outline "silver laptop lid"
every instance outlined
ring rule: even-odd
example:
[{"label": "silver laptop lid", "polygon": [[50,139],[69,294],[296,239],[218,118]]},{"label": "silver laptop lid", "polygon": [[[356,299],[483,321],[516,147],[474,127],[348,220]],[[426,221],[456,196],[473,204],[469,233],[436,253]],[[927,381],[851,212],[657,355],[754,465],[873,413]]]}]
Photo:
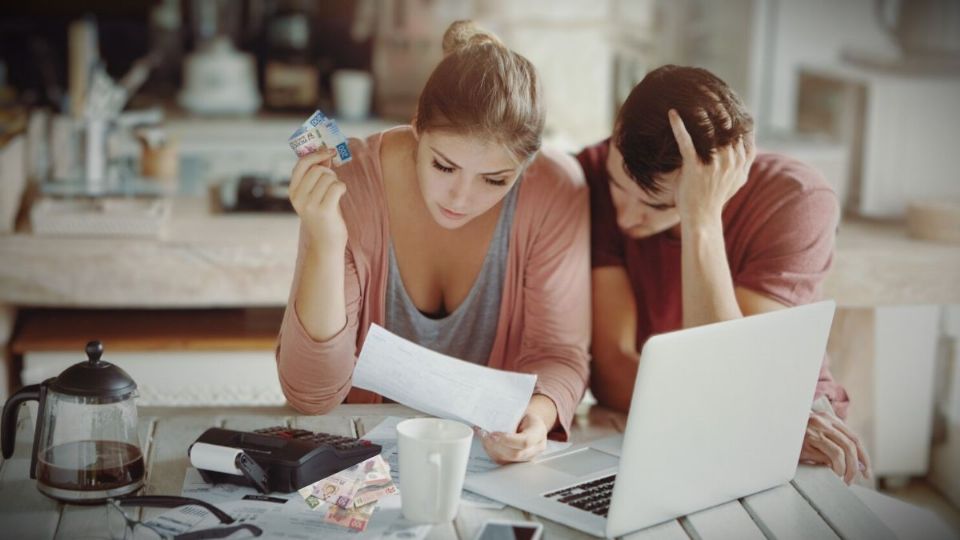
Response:
[{"label": "silver laptop lid", "polygon": [[613,537],[788,482],[795,473],[807,421],[836,306],[832,300],[651,337],[643,348],[622,449],[620,464],[607,521],[607,537]]}]

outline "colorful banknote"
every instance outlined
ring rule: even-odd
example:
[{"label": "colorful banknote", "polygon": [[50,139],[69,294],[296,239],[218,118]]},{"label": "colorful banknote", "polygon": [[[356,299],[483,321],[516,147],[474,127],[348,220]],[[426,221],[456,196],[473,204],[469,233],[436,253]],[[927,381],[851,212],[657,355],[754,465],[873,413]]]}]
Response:
[{"label": "colorful banknote", "polygon": [[352,157],[347,140],[334,120],[328,117],[322,111],[317,110],[295,131],[287,141],[299,158],[323,148],[330,148],[335,149],[337,153],[333,159],[333,165],[338,166],[350,162]]},{"label": "colorful banknote", "polygon": [[342,508],[336,505],[331,505],[325,517],[325,522],[346,527],[358,531],[364,531],[368,524],[376,507],[376,504],[370,504],[360,507],[351,507],[347,509]]},{"label": "colorful banknote", "polygon": [[355,474],[349,473],[350,469],[347,469],[303,488],[298,491],[304,498],[308,505],[315,509],[319,506],[325,503],[337,504],[339,500],[345,505],[352,499],[356,481]]},{"label": "colorful banknote", "polygon": [[319,510],[327,503],[325,521],[334,524],[360,531],[364,530],[377,505],[377,501],[386,496],[398,493],[398,489],[391,479],[389,464],[379,455],[298,490],[312,509]]}]

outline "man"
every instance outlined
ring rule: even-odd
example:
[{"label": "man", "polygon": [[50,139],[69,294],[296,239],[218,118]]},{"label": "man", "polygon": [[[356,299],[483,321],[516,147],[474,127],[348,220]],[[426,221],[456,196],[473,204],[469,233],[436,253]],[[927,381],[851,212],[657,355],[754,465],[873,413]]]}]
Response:
[{"label": "man", "polygon": [[[583,150],[578,157],[591,189],[593,290],[592,391],[602,405],[627,412],[638,365],[638,352],[651,335],[775,310],[814,301],[831,264],[839,211],[835,194],[814,169],[779,154],[755,153],[752,120],[739,99],[723,81],[703,69],[667,65],[648,74],[633,90],[618,114],[612,138]],[[869,460],[857,436],[843,423],[849,398],[823,365],[800,459],[828,465],[849,484],[860,470],[869,476]]]}]

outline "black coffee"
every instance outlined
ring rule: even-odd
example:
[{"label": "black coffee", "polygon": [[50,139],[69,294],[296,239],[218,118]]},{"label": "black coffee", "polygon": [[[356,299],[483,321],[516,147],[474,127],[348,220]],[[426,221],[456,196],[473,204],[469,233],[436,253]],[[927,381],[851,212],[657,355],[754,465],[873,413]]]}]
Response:
[{"label": "black coffee", "polygon": [[142,454],[139,448],[131,444],[114,441],[100,441],[87,440],[66,443],[49,448],[38,458],[37,471],[38,481],[51,487],[69,490],[91,491],[98,490],[107,490],[131,484],[143,478],[145,469]]}]

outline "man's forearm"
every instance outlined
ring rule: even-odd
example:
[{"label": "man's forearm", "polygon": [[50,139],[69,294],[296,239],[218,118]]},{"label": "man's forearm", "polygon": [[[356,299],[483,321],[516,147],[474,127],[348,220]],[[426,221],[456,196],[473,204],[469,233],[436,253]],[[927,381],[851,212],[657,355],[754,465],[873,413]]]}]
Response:
[{"label": "man's forearm", "polygon": [[595,350],[593,373],[591,380],[591,390],[600,405],[626,413],[629,409],[638,368],[638,352],[628,353],[617,351],[607,351],[603,352]]},{"label": "man's forearm", "polygon": [[742,317],[742,312],[737,302],[725,247],[722,221],[719,214],[708,218],[684,222],[681,227],[683,327],[688,328]]}]

